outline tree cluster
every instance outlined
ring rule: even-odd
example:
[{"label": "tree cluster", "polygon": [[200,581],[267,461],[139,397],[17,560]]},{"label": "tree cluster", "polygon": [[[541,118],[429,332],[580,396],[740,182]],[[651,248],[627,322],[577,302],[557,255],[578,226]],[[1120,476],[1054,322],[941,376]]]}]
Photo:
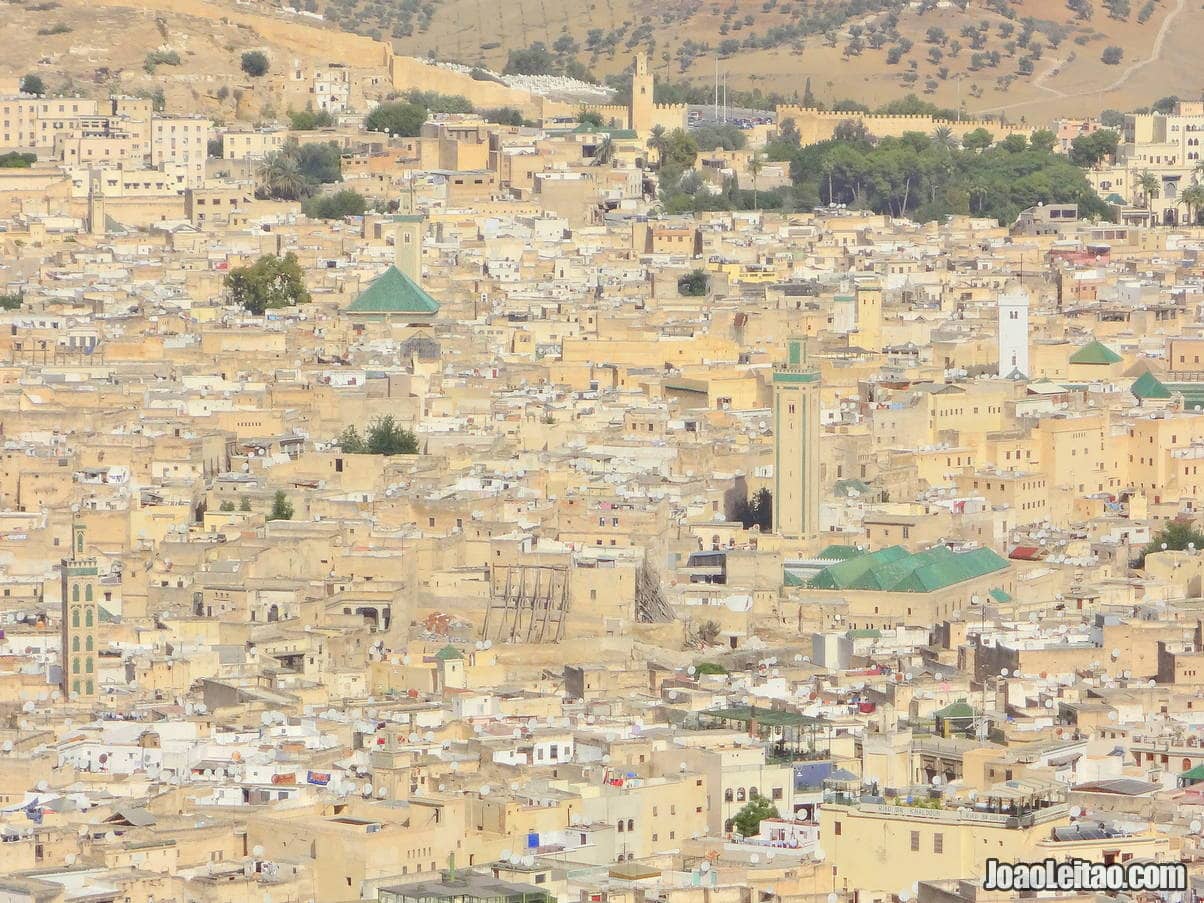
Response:
[{"label": "tree cluster", "polygon": [[366,212],[368,205],[367,199],[356,191],[345,189],[331,194],[315,196],[302,203],[302,211],[311,218],[328,220],[341,219],[347,216],[361,216]]},{"label": "tree cluster", "polygon": [[257,172],[258,182],[256,193],[257,197],[281,200],[303,200],[317,193],[321,185],[342,181],[341,154],[336,144],[331,142],[300,144],[294,139],[290,139],[281,150],[265,157]]},{"label": "tree cluster", "polygon": [[709,277],[703,269],[695,269],[678,280],[678,290],[680,295],[692,297],[702,297],[706,295],[709,288]]},{"label": "tree cluster", "polygon": [[1142,549],[1139,558],[1138,567],[1144,567],[1146,556],[1152,553],[1162,551],[1183,551],[1191,547],[1198,549],[1204,549],[1204,533],[1197,529],[1190,520],[1176,520],[1169,522],[1165,528],[1153,536],[1150,542]]},{"label": "tree cluster", "polygon": [[751,499],[742,499],[736,504],[734,514],[735,519],[741,522],[745,529],[749,529],[754,526],[758,526],[762,532],[768,532],[772,530],[773,518],[773,503],[772,494],[768,489],[763,487],[754,494]]},{"label": "tree cluster", "polygon": [[791,150],[776,144],[770,148],[770,159],[788,160],[796,191],[826,204],[842,204],[924,222],[956,213],[987,217],[1010,224],[1022,209],[1041,203],[1077,203],[1081,217],[1108,218],[1109,209],[1090,186],[1082,170],[1064,156],[1053,153],[1055,135],[1043,129],[1033,133],[1031,142],[1016,133],[993,145],[993,136],[983,128],[967,133],[959,144],[948,128],[939,128],[931,135],[915,132],[876,140],[862,128],[852,127],[831,140]]},{"label": "tree cluster", "polygon": [[392,415],[385,415],[369,422],[366,438],[362,436],[354,426],[348,426],[335,441],[345,454],[366,454],[388,456],[418,454],[418,442],[414,433],[398,424]]},{"label": "tree cluster", "polygon": [[269,309],[275,309],[309,302],[310,298],[299,262],[295,254],[289,251],[283,258],[273,255],[264,255],[249,266],[239,267],[229,271],[224,280],[224,286],[231,302],[241,306],[252,314],[261,315]]},{"label": "tree cluster", "polygon": [[310,131],[334,126],[335,122],[334,118],[328,111],[324,110],[315,112],[311,110],[303,110],[301,111],[289,111],[288,115],[292,129],[302,131]]},{"label": "tree cluster", "polygon": [[37,161],[37,155],[33,153],[11,152],[0,154],[0,169],[29,168]]},{"label": "tree cluster", "polygon": [[369,131],[390,133],[395,136],[412,137],[419,135],[422,126],[427,118],[427,109],[421,105],[406,101],[391,101],[379,105],[372,110],[365,119],[365,128]]}]

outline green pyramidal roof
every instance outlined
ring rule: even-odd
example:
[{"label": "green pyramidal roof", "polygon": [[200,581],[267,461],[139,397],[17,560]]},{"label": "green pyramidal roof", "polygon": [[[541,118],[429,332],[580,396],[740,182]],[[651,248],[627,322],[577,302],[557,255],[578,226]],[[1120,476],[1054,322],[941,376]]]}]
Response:
[{"label": "green pyramidal roof", "polygon": [[352,313],[403,313],[432,315],[438,312],[440,304],[395,266],[391,266],[345,309]]},{"label": "green pyramidal roof", "polygon": [[947,719],[960,718],[969,718],[974,716],[974,710],[964,698],[962,698],[938,710],[933,713],[934,717]]},{"label": "green pyramidal roof", "polygon": [[453,660],[458,660],[464,657],[457,648],[450,644],[448,644],[436,652],[434,657],[438,660],[444,661]]},{"label": "green pyramidal roof", "polygon": [[866,553],[840,561],[821,570],[811,579],[809,586],[814,589],[856,590],[923,593],[930,592],[964,581],[1007,569],[1009,564],[990,549],[980,548],[965,552],[955,552],[941,545],[918,553],[911,553],[900,546],[892,546],[870,553]]},{"label": "green pyramidal roof", "polygon": [[1148,370],[1132,384],[1131,389],[1132,394],[1139,399],[1168,399],[1172,397],[1170,390]]},{"label": "green pyramidal roof", "polygon": [[1122,361],[1121,356],[1097,340],[1093,340],[1079,349],[1069,357],[1069,362],[1073,364],[1113,364]]}]

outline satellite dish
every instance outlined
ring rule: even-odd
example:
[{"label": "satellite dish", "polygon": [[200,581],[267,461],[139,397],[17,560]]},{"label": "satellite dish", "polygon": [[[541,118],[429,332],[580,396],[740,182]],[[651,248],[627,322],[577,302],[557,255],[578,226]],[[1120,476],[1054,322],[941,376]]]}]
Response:
[{"label": "satellite dish", "polygon": [[264,853],[264,849],[262,845],[257,845],[253,848],[252,852],[255,857],[261,857]]},{"label": "satellite dish", "polygon": [[752,864],[758,864],[760,861],[760,855],[756,853],[752,853],[749,858]]},{"label": "satellite dish", "polygon": [[8,753],[12,751],[13,747],[12,741],[5,740],[2,746],[3,752]]},{"label": "satellite dish", "polygon": [[69,866],[73,866],[77,860],[77,855],[73,853],[70,853],[65,856],[65,864]]},{"label": "satellite dish", "polygon": [[489,795],[492,789],[490,785],[486,784],[480,788],[480,795],[483,797]]}]

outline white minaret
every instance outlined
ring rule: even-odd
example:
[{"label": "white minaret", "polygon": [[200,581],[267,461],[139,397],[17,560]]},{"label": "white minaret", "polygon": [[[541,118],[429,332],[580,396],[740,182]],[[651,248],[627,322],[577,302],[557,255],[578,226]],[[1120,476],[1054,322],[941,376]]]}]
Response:
[{"label": "white minaret", "polygon": [[1009,285],[998,299],[998,344],[999,376],[1006,377],[1016,372],[1024,376],[1029,376],[1029,295],[1023,287],[1016,285]]}]

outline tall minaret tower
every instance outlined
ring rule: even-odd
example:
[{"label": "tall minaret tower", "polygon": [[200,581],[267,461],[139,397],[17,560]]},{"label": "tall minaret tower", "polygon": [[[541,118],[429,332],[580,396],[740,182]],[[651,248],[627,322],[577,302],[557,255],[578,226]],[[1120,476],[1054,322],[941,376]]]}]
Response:
[{"label": "tall minaret tower", "polygon": [[72,557],[61,559],[61,632],[62,692],[67,699],[85,699],[96,695],[98,679],[96,668],[96,630],[99,621],[98,594],[98,569],[96,559],[84,557],[85,529],[83,524],[75,521],[72,530]]},{"label": "tall minaret tower", "polygon": [[654,77],[649,68],[647,54],[640,52],[635,55],[632,83],[629,127],[642,137],[650,132],[654,124]]},{"label": "tall minaret tower", "polygon": [[1029,307],[1030,301],[1027,291],[1021,286],[1013,284],[1006,287],[998,300],[998,374],[1003,377],[1009,377],[1015,372],[1026,378],[1029,374]]},{"label": "tall minaret tower", "polygon": [[419,214],[410,213],[396,215],[391,218],[397,226],[395,238],[395,266],[416,285],[422,286],[422,253],[425,218]]},{"label": "tall minaret tower", "polygon": [[806,338],[788,339],[786,364],[775,364],[773,371],[774,465],[773,527],[775,532],[787,538],[808,539],[818,535],[820,503],[819,452],[820,432],[820,372],[808,362]]}]

